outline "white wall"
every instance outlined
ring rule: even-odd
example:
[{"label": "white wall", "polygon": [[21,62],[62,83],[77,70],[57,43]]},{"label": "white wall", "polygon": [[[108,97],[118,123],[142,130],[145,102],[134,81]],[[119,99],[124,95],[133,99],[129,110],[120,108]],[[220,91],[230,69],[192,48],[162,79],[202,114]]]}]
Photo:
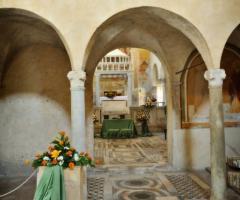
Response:
[{"label": "white wall", "polygon": [[[179,169],[203,169],[210,166],[210,138],[209,129],[205,128],[200,129],[199,127],[195,129],[183,129],[175,130],[173,134],[173,167]],[[226,153],[226,156],[240,155],[240,127],[238,128],[225,128]]]},{"label": "white wall", "polygon": [[63,130],[69,132],[70,128],[70,95],[69,82],[66,77],[68,70],[69,62],[65,53],[61,50],[45,45],[40,46],[36,45],[25,49],[15,56],[10,65],[4,77],[3,84],[0,90],[0,175],[18,175],[29,174],[31,167],[24,166],[24,160],[28,159],[32,160],[37,152],[42,152],[47,150],[48,145],[57,134],[58,131]]}]

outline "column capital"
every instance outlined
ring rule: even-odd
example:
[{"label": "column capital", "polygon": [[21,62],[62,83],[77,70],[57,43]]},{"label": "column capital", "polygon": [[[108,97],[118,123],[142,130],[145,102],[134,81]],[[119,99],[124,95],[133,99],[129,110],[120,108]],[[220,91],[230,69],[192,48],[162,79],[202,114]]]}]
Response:
[{"label": "column capital", "polygon": [[127,72],[127,76],[130,77],[134,76],[133,75],[133,72],[131,71],[129,72]]},{"label": "column capital", "polygon": [[224,69],[210,69],[206,71],[205,70],[204,77],[209,83],[209,86],[212,87],[217,87],[222,86],[223,82],[223,80],[224,80],[226,76],[225,71]]},{"label": "column capital", "polygon": [[96,77],[100,77],[101,75],[101,73],[97,73],[95,72],[94,76]]},{"label": "column capital", "polygon": [[68,79],[70,80],[71,90],[83,90],[85,89],[84,85],[86,78],[86,73],[84,71],[80,70],[73,70],[75,71],[70,71],[67,75]]}]

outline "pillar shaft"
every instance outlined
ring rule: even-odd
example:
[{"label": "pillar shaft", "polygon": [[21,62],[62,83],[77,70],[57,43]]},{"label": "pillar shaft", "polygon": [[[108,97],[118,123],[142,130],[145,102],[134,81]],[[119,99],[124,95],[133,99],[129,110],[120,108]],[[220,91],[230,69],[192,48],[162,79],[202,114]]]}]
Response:
[{"label": "pillar shaft", "polygon": [[164,103],[163,104],[165,107],[166,103],[166,80],[164,79],[162,79],[160,83],[161,83],[162,91],[163,94],[162,99]]},{"label": "pillar shaft", "polygon": [[225,71],[221,69],[212,69],[207,71],[206,71],[204,76],[207,81],[208,79],[209,85],[210,111],[210,128],[211,148],[210,146],[211,152],[211,183],[212,185],[211,200],[225,200],[226,184],[226,171],[225,148],[224,124],[223,111],[223,107],[222,88],[223,80],[225,77]]},{"label": "pillar shaft", "polygon": [[128,105],[129,107],[132,106],[132,73],[130,73],[132,72],[128,73],[128,87],[127,91],[128,101]]},{"label": "pillar shaft", "polygon": [[96,102],[96,106],[99,107],[100,105],[100,74],[95,74],[95,90]]},{"label": "pillar shaft", "polygon": [[86,77],[85,72],[81,71],[70,71],[67,76],[70,81],[71,89],[71,141],[73,146],[79,151],[86,151],[86,143],[85,122],[85,89],[84,84]]}]

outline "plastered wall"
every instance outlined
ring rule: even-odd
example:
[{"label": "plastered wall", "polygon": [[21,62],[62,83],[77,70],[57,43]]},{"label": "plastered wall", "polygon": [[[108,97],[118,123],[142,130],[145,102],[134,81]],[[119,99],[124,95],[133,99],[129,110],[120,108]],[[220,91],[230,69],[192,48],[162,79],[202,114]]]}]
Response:
[{"label": "plastered wall", "polygon": [[[209,129],[205,128],[196,128],[194,129],[182,129],[174,130],[173,137],[173,167],[177,169],[203,169],[210,166],[210,134]],[[239,126],[234,128],[225,128],[225,142],[226,156],[236,156],[240,154],[240,140],[239,133],[240,129]]]},{"label": "plastered wall", "polygon": [[0,139],[0,175],[6,175],[11,176],[28,174],[32,167],[24,165],[24,161],[28,159],[32,160],[37,152],[41,152],[46,150],[48,145],[60,130],[70,131],[70,87],[66,75],[69,70],[69,60],[65,52],[59,49],[46,45],[42,44],[27,47],[18,53],[12,60],[5,73],[2,86],[0,89]]}]

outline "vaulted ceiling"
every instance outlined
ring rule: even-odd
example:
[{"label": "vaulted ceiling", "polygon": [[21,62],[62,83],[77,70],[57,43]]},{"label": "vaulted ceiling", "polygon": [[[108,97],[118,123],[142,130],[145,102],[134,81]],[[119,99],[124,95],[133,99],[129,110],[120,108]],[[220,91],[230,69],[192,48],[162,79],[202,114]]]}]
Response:
[{"label": "vaulted ceiling", "polygon": [[56,32],[51,26],[44,22],[44,20],[37,16],[29,12],[17,9],[0,9],[0,69],[0,78],[1,78],[9,65],[17,54],[23,49],[32,45],[39,45],[44,44],[53,46],[57,48],[61,48],[64,52],[65,50],[61,40]]}]

